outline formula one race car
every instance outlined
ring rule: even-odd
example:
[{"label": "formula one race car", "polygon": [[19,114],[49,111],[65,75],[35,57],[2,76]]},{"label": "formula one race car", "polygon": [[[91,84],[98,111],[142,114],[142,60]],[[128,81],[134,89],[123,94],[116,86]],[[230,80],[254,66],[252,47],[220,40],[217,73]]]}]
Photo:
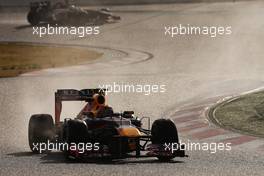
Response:
[{"label": "formula one race car", "polygon": [[30,10],[27,16],[28,23],[29,22],[32,26],[37,25],[41,23],[45,23],[63,25],[98,25],[102,24],[115,22],[121,19],[119,16],[116,16],[111,13],[109,9],[105,8],[98,10],[86,10],[69,3],[68,1],[63,2],[51,3],[51,1],[44,1],[40,2],[34,2],[30,3]]},{"label": "formula one race car", "polygon": [[[29,146],[34,153],[40,153],[47,152],[54,149],[63,151],[68,159],[87,159],[102,158],[119,159],[131,157],[156,157],[162,161],[168,161],[176,157],[186,157],[185,152],[182,146],[179,142],[176,126],[170,119],[159,119],[154,121],[150,131],[150,118],[144,117],[140,119],[134,116],[134,111],[125,111],[121,113],[115,113],[112,108],[105,104],[105,90],[99,89],[85,89],[81,90],[67,89],[60,89],[55,94],[55,125],[51,115],[45,114],[38,114],[32,115],[30,119],[28,132]],[[86,101],[87,103],[78,115],[73,119],[66,118],[63,122],[60,119],[62,107],[62,101]],[[143,119],[148,120],[148,129],[143,129]],[[173,150],[170,146],[174,146]]]}]

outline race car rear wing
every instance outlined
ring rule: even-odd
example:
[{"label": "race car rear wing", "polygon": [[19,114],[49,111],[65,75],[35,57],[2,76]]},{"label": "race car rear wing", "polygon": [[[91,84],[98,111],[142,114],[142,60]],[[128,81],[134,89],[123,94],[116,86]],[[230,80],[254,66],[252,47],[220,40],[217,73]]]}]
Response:
[{"label": "race car rear wing", "polygon": [[90,102],[88,101],[93,101],[93,98],[94,94],[97,94],[105,96],[106,89],[103,89],[98,88],[94,89],[84,89],[80,90],[70,89],[60,89],[55,92],[55,124],[59,124],[62,107],[62,101],[85,101]]}]

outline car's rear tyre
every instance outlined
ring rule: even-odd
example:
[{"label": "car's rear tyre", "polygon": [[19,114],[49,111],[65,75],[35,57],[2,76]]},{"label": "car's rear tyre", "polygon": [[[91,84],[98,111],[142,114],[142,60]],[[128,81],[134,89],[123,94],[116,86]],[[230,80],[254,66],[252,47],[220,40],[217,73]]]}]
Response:
[{"label": "car's rear tyre", "polygon": [[[152,125],[151,132],[151,140],[152,144],[162,144],[162,145],[166,143],[168,144],[171,143],[179,143],[179,141],[177,129],[174,123],[169,119],[158,119],[157,121],[156,119]],[[174,156],[158,156],[157,158],[161,161],[168,161],[174,158]]]},{"label": "car's rear tyre", "polygon": [[32,115],[29,122],[28,131],[28,140],[30,148],[34,153],[47,152],[47,150],[45,151],[41,151],[40,149],[40,145],[42,144],[46,144],[46,147],[49,140],[50,141],[53,139],[54,135],[54,123],[51,115],[47,114],[35,114],[37,115]]},{"label": "car's rear tyre", "polygon": [[37,12],[31,11],[30,11],[27,16],[27,19],[29,23],[33,26],[38,25],[40,22],[40,18]]}]

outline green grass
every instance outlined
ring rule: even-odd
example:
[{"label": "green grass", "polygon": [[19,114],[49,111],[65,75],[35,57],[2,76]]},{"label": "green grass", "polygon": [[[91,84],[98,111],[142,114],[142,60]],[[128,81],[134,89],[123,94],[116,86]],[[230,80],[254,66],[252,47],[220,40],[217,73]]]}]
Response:
[{"label": "green grass", "polygon": [[264,91],[260,91],[260,92],[253,93],[241,96],[239,98],[227,103],[223,103],[216,107],[214,111],[215,117],[219,124],[226,128],[237,130],[252,135],[264,137]]}]

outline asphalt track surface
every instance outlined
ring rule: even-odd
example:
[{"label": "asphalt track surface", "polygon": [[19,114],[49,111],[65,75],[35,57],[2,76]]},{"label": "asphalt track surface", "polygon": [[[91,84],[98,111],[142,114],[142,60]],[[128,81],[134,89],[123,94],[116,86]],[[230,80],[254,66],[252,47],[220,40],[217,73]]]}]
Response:
[{"label": "asphalt track surface", "polygon": [[[144,6],[122,6],[113,8],[123,18],[121,22],[102,26],[102,33],[98,36],[84,38],[55,36],[40,38],[32,35],[32,28],[28,27],[24,17],[26,12],[8,13],[0,13],[0,41],[20,41],[77,45],[100,46],[109,48],[105,53],[105,58],[119,60],[122,64],[117,65],[113,62],[107,63],[107,67],[101,63],[94,63],[79,71],[75,69],[55,71],[41,72],[35,74],[0,80],[0,100],[1,104],[0,113],[1,146],[0,175],[108,175],[229,175],[264,175],[264,159],[263,150],[256,150],[252,145],[238,146],[229,151],[222,151],[212,154],[208,151],[188,151],[189,158],[177,158],[171,163],[158,163],[155,158],[141,159],[128,159],[113,163],[67,163],[59,151],[46,155],[32,155],[27,144],[27,126],[30,115],[36,113],[53,113],[54,105],[54,90],[61,88],[73,88],[80,89],[115,82],[119,83],[144,84],[166,84],[166,93],[154,94],[147,96],[142,94],[124,93],[110,95],[109,103],[118,111],[132,109],[140,116],[150,116],[153,120],[180,109],[189,104],[199,104],[208,100],[235,94],[261,87],[263,86],[263,77],[264,73],[263,58],[264,53],[263,49],[264,3],[252,1],[248,2],[197,4],[154,5]],[[164,36],[164,25],[176,25],[180,23],[198,25],[231,25],[233,33],[231,36],[225,36],[214,38],[203,36],[185,36],[172,39]],[[123,62],[121,58],[129,55],[129,51],[133,52],[138,51],[138,60],[142,56],[141,62]],[[68,105],[66,111],[67,117],[72,113],[78,111],[78,106]],[[185,141],[189,136],[182,136]],[[74,75],[68,72],[75,70]],[[213,139],[217,140],[218,136]]]}]

